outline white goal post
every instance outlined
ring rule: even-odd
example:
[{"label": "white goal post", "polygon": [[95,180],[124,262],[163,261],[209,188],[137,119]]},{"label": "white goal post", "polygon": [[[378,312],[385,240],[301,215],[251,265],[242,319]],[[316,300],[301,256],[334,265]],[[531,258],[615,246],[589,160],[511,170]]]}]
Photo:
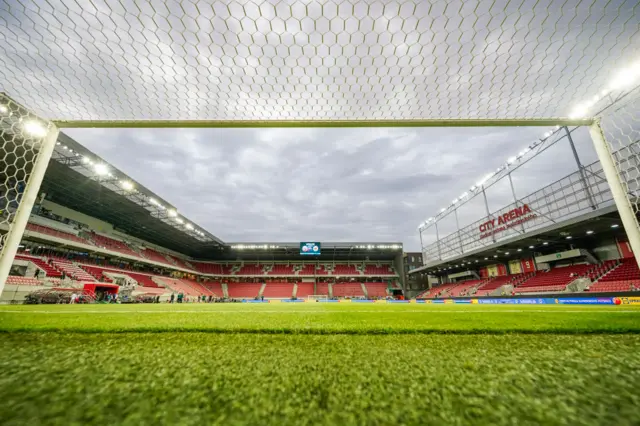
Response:
[{"label": "white goal post", "polygon": [[324,301],[328,300],[328,295],[308,295],[307,297],[307,301],[320,301],[320,300]]}]

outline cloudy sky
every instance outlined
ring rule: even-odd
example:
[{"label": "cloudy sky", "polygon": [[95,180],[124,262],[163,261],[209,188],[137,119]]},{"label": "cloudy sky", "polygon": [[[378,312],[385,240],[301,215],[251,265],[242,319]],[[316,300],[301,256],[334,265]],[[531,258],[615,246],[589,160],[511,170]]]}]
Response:
[{"label": "cloudy sky", "polygon": [[[78,129],[66,133],[178,208],[183,215],[227,242],[316,240],[329,241],[404,242],[406,250],[420,250],[417,225],[447,205],[476,181],[520,151],[547,129],[537,128],[472,128],[374,129],[173,129],[132,130]],[[572,172],[575,166],[565,139],[513,175],[519,197]],[[490,207],[493,211],[511,202],[510,193],[500,184],[488,191]],[[476,198],[460,211],[461,226],[484,215],[484,205]],[[586,133],[577,132],[575,139],[584,162],[593,161],[594,156]]]}]

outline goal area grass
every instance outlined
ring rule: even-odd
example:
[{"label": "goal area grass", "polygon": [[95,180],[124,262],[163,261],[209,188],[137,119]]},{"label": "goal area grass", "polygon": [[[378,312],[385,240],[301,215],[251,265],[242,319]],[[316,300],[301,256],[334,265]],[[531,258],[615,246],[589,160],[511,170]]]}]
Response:
[{"label": "goal area grass", "polygon": [[81,305],[0,306],[0,424],[186,424],[334,425],[369,424],[637,424],[640,420],[640,309],[632,306],[567,306],[395,305],[301,303],[297,304]]}]

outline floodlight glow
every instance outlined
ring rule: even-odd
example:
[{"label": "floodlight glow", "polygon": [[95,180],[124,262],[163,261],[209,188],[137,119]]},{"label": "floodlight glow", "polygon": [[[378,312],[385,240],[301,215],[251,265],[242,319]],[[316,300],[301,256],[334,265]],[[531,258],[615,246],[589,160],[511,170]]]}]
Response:
[{"label": "floodlight glow", "polygon": [[180,218],[177,218],[176,221],[177,223],[182,224],[185,222]]},{"label": "floodlight glow", "polygon": [[177,211],[173,209],[171,209],[167,211],[168,216],[171,217],[177,217]]},{"label": "floodlight glow", "polygon": [[548,245],[548,242],[543,242],[543,245],[546,245],[544,246]]},{"label": "floodlight glow", "polygon": [[552,133],[548,131],[548,132],[545,133],[544,136],[546,138],[550,137],[552,134]]},{"label": "floodlight glow", "polygon": [[470,191],[474,191],[476,188],[475,184],[474,187],[473,185],[470,189]]},{"label": "floodlight glow", "polygon": [[154,199],[156,198],[149,198],[149,203],[154,204],[152,205],[156,205],[158,204],[157,200]]},{"label": "floodlight glow", "polygon": [[120,183],[122,188],[128,191],[130,191],[134,189],[134,186],[132,182],[125,180]]},{"label": "floodlight glow", "polygon": [[572,236],[567,236],[566,238],[567,240],[571,240],[572,238]]},{"label": "floodlight glow", "polygon": [[529,246],[529,249],[533,249],[535,247],[533,246]]},{"label": "floodlight glow", "polygon": [[611,228],[615,228],[614,229],[619,227],[619,225],[618,224],[615,224],[611,225]]},{"label": "floodlight glow", "polygon": [[588,235],[590,235],[594,233],[594,231],[592,230],[587,230],[586,233]]},{"label": "floodlight glow", "polygon": [[511,164],[515,162],[516,161],[516,157],[510,157],[507,161],[508,164]]},{"label": "floodlight glow", "polygon": [[188,223],[188,224],[185,225],[185,226],[188,230],[192,230],[194,229],[192,225]]},{"label": "floodlight glow", "polygon": [[442,213],[446,211],[446,208],[443,208],[439,211]]},{"label": "floodlight glow", "polygon": [[109,169],[107,165],[100,163],[94,165],[94,169],[97,175],[106,175],[109,173]]},{"label": "floodlight glow", "polygon": [[47,133],[47,128],[41,123],[35,120],[29,120],[24,123],[24,130],[29,134],[34,137],[40,138],[44,137]]},{"label": "floodlight glow", "polygon": [[0,104],[0,113],[4,114],[8,113],[9,110],[7,106],[3,104]]},{"label": "floodlight glow", "polygon": [[517,251],[520,252],[523,250],[520,248],[518,248]]},{"label": "floodlight glow", "polygon": [[83,157],[82,159],[82,163],[87,164],[90,162],[89,158],[87,157]]},{"label": "floodlight glow", "polygon": [[508,256],[510,253],[508,252],[503,253]]}]

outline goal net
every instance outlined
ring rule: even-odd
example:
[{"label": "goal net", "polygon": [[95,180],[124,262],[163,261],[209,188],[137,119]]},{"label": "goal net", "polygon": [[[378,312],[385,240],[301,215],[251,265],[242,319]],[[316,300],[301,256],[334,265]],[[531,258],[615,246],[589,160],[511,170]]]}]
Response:
[{"label": "goal net", "polygon": [[307,297],[307,301],[324,301],[328,300],[328,295],[308,295]]}]

